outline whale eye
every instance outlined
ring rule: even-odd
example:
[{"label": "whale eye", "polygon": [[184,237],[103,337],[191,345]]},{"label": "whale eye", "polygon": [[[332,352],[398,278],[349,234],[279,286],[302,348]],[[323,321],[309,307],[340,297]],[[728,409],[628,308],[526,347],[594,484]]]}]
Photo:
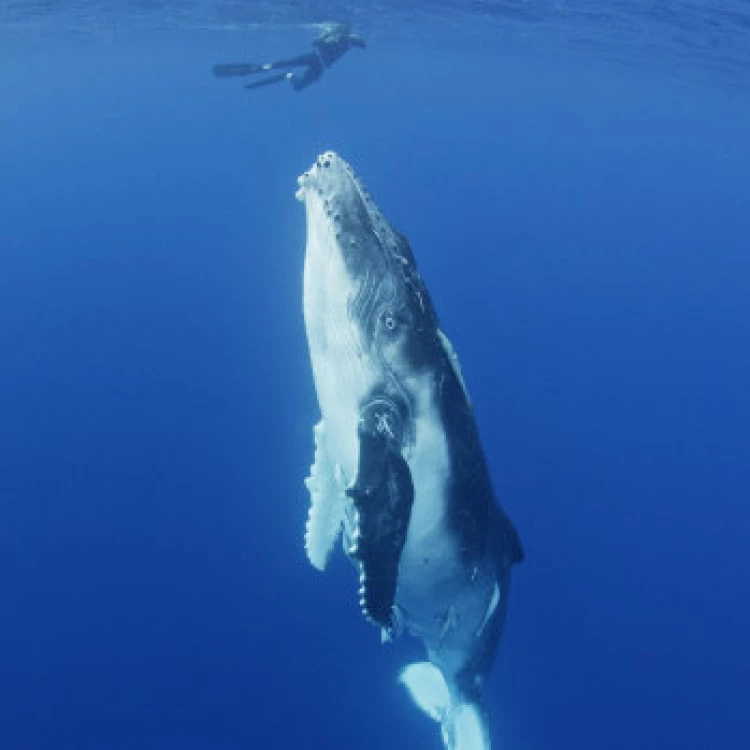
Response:
[{"label": "whale eye", "polygon": [[408,333],[412,318],[408,309],[397,303],[396,305],[383,308],[379,313],[377,319],[377,326],[382,336],[392,340],[400,338],[403,334]]},{"label": "whale eye", "polygon": [[386,335],[395,336],[399,334],[409,323],[410,318],[407,311],[400,308],[396,309],[389,309],[387,308],[380,313],[380,326]]}]

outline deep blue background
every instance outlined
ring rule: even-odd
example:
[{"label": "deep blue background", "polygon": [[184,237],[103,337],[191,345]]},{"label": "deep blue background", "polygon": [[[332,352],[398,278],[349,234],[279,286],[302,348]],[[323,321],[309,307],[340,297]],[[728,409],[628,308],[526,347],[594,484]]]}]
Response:
[{"label": "deep blue background", "polygon": [[252,93],[208,75],[212,62],[288,53],[309,43],[307,35],[136,37],[107,44],[47,40],[6,47],[0,66],[0,746],[6,750],[296,747],[439,748],[438,731],[403,696],[394,675],[416,649],[408,643],[386,648],[357,612],[354,577],[339,556],[324,578],[308,567],[302,543],[307,497],[302,482],[312,457],[311,430],[317,414],[300,315],[305,216],[293,197],[295,179],[322,149],[335,148],[353,163],[384,210],[408,236],[468,379],[499,496],[522,534],[528,557],[514,579],[506,638],[487,695],[498,749],[750,748],[747,708],[749,678],[750,294],[750,107],[738,93],[591,60],[484,49],[401,46],[382,40],[342,61],[316,88],[298,96],[286,88]]}]

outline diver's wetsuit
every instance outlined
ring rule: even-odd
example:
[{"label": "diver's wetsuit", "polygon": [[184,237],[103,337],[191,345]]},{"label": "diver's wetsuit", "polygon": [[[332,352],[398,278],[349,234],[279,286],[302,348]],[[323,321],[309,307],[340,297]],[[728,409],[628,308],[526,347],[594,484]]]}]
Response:
[{"label": "diver's wetsuit", "polygon": [[[305,88],[320,78],[322,73],[353,47],[366,47],[365,41],[356,35],[338,30],[321,35],[313,41],[314,51],[297,57],[264,64],[227,64],[215,65],[213,69],[214,75],[218,77],[241,76],[272,70],[282,70],[285,72],[278,73],[246,85],[247,89],[259,88],[286,80],[290,81],[294,89],[298,91]],[[301,75],[288,70],[290,68],[307,68]]]}]

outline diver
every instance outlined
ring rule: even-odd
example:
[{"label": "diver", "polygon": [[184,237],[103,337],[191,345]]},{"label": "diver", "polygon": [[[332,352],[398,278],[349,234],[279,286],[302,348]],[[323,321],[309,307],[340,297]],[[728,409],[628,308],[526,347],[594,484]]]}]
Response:
[{"label": "diver", "polygon": [[[365,40],[351,32],[351,25],[342,23],[334,23],[324,26],[319,36],[312,41],[314,51],[297,57],[264,64],[219,64],[214,66],[213,72],[216,77],[244,76],[266,71],[277,70],[284,71],[266,77],[246,85],[245,89],[254,89],[274,84],[288,79],[296,91],[302,90],[319,79],[325,71],[353,47],[366,48]],[[290,68],[307,68],[300,74],[288,69]]]}]

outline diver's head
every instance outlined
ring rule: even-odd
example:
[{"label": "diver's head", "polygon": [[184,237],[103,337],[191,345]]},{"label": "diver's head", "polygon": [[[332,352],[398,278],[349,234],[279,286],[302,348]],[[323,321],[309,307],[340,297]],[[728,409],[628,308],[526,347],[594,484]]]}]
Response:
[{"label": "diver's head", "polygon": [[328,22],[316,25],[319,30],[319,33],[315,41],[325,43],[336,42],[346,38],[351,34],[352,28],[351,24],[340,22]]}]

